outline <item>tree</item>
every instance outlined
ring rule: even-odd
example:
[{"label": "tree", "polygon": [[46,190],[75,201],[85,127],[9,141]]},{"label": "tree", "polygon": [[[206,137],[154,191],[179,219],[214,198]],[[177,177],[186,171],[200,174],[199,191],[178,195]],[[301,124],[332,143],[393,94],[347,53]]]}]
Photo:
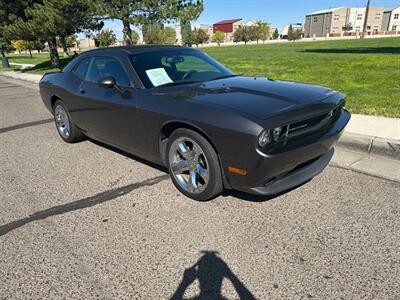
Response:
[{"label": "tree", "polygon": [[132,44],[135,45],[139,42],[139,34],[135,31],[133,29],[131,36]]},{"label": "tree", "polygon": [[299,30],[294,31],[292,25],[290,25],[288,31],[288,40],[291,41],[295,41],[302,38],[303,33],[302,30],[298,29]]},{"label": "tree", "polygon": [[270,33],[271,27],[268,23],[261,20],[257,20],[259,21],[256,21],[256,39],[257,43],[261,40],[264,42],[270,38]]},{"label": "tree", "polygon": [[191,29],[191,25],[190,21],[186,20],[181,20],[180,23],[181,28],[182,44],[188,46],[192,46],[193,42],[192,32]]},{"label": "tree", "polygon": [[278,29],[275,29],[275,30],[272,35],[272,38],[275,40],[279,38],[279,34]]},{"label": "tree", "polygon": [[156,25],[152,24],[154,25],[147,25],[143,27],[142,31],[143,35],[143,39],[146,44],[160,44],[162,43],[161,38],[162,40],[161,33],[160,35],[162,29],[158,24]]},{"label": "tree", "polygon": [[163,28],[160,33],[161,35],[161,44],[172,45],[176,43],[176,32],[174,28],[168,27]]},{"label": "tree", "polygon": [[41,38],[39,38],[33,42],[34,49],[39,53],[45,48],[45,42],[47,42],[43,39]]},{"label": "tree", "polygon": [[6,58],[6,52],[11,49],[11,38],[8,31],[8,27],[12,25],[18,19],[28,20],[25,12],[26,8],[31,7],[36,3],[42,0],[12,0],[14,1],[6,0],[0,0],[0,52],[3,59],[3,65],[9,66],[8,62]]},{"label": "tree", "polygon": [[107,47],[115,43],[116,41],[116,36],[114,32],[110,29],[104,29],[98,33],[95,38],[95,43],[97,47]]},{"label": "tree", "polygon": [[182,42],[184,45],[191,46],[193,42],[192,31],[191,26],[191,22],[197,19],[203,11],[204,7],[203,0],[199,0],[195,3],[188,1],[184,1],[178,8],[178,12],[180,23],[181,28]]},{"label": "tree", "polygon": [[295,31],[294,34],[294,41],[298,40],[302,38],[304,33],[303,32],[303,31],[299,29]]},{"label": "tree", "polygon": [[57,46],[63,48],[64,52],[64,56],[69,56],[69,54],[70,48],[75,47],[77,44],[77,37],[76,35],[73,35],[69,36],[61,38],[59,37],[57,40]]},{"label": "tree", "polygon": [[293,27],[291,24],[288,29],[288,31],[287,36],[289,41],[295,40],[294,39],[294,32]]},{"label": "tree", "polygon": [[219,47],[220,45],[225,39],[225,34],[223,32],[219,31],[218,31],[214,33],[212,37],[212,42],[217,43]]},{"label": "tree", "polygon": [[256,27],[254,26],[242,26],[235,31],[233,36],[234,42],[244,42],[246,45],[249,41],[254,40],[255,40],[256,36]]},{"label": "tree", "polygon": [[73,34],[75,35],[71,35],[66,38],[66,45],[68,49],[69,52],[69,48],[72,48],[78,45],[77,35]]},{"label": "tree", "polygon": [[32,58],[32,54],[31,51],[33,48],[33,43],[29,41],[21,40],[17,40],[12,42],[12,47],[16,49],[20,53],[23,51],[29,51],[30,57],[31,58]]},{"label": "tree", "polygon": [[[46,38],[50,51],[50,59],[53,66],[58,66],[59,62],[59,58],[57,50],[57,37],[62,45],[65,55],[68,55],[67,37],[79,32],[88,32],[96,30],[100,30],[103,26],[96,14],[92,9],[88,0],[73,1],[69,0],[44,0],[40,3],[36,3],[33,7],[29,7],[25,10],[28,20],[19,19],[10,26],[10,31],[12,35],[18,37],[28,35],[37,39],[39,37]],[[26,40],[32,40],[32,38]]]},{"label": "tree", "polygon": [[176,33],[174,28],[168,27],[160,29],[159,26],[156,25],[146,26],[146,30],[143,36],[144,40],[146,44],[160,44],[158,45],[167,44],[175,44],[176,42]]},{"label": "tree", "polygon": [[[155,36],[153,26],[160,25],[167,21],[176,20],[180,19],[181,16],[186,19],[185,11],[189,16],[192,10],[188,8],[197,6],[200,2],[202,6],[202,0],[118,0],[91,0],[93,8],[96,8],[98,14],[103,16],[104,19],[119,19],[123,24],[123,34],[126,45],[132,45],[132,32],[131,25],[136,25],[142,27],[143,36],[147,35],[148,38]],[[150,30],[150,34],[146,32]]]},{"label": "tree", "polygon": [[198,48],[198,45],[203,44],[209,41],[209,37],[206,31],[200,28],[198,28],[193,30],[191,36],[192,34],[192,38],[193,44],[195,44]]}]

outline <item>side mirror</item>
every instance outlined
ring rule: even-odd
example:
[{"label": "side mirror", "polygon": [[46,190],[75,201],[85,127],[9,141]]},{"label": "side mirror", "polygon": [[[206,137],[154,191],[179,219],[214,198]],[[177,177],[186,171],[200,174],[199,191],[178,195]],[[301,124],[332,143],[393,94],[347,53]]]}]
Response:
[{"label": "side mirror", "polygon": [[110,76],[106,77],[105,77],[99,80],[98,83],[97,83],[99,87],[104,88],[112,88],[116,86],[116,82],[114,77]]},{"label": "side mirror", "polygon": [[110,76],[106,77],[105,77],[99,80],[97,84],[100,88],[106,88],[104,89],[112,88],[124,98],[128,99],[129,98],[131,97],[131,93],[127,90],[122,89],[121,87],[117,85],[114,77]]}]

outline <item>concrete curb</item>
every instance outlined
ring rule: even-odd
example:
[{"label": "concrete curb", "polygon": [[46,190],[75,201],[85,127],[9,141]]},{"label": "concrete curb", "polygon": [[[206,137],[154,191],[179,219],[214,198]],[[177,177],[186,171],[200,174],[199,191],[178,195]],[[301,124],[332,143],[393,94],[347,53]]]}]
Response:
[{"label": "concrete curb", "polygon": [[340,147],[355,151],[362,152],[369,154],[378,155],[389,157],[393,159],[400,160],[400,140],[390,140],[376,137],[345,132],[338,141],[337,146]]}]

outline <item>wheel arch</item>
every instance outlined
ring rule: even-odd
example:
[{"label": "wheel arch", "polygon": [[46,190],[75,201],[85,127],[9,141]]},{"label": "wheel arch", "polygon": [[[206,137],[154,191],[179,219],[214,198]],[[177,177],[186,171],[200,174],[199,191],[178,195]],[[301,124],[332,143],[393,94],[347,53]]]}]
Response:
[{"label": "wheel arch", "polygon": [[209,134],[204,130],[198,126],[192,123],[187,121],[177,120],[172,120],[162,124],[159,135],[159,148],[160,158],[162,162],[166,167],[167,161],[166,157],[168,140],[171,135],[175,130],[183,128],[191,130],[201,135],[209,142],[216,152],[221,169],[223,179],[223,183],[225,188],[230,189],[231,186],[225,174],[222,162],[217,148],[213,142]]},{"label": "wheel arch", "polygon": [[61,100],[62,99],[58,96],[56,95],[52,95],[54,96],[51,96],[50,101],[51,108],[53,109],[55,104],[57,100]]}]

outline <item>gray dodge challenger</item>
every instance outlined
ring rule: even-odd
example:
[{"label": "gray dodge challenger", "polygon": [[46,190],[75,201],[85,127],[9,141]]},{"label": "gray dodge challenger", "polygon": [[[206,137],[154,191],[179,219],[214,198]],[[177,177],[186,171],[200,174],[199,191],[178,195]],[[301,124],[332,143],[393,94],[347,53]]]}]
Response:
[{"label": "gray dodge challenger", "polygon": [[324,170],[333,156],[334,146],[350,119],[350,113],[345,109],[346,97],[341,93],[325,87],[293,82],[236,75],[227,68],[203,52],[191,48],[174,46],[138,46],[101,49],[86,52],[73,59],[63,71],[44,75],[40,82],[40,91],[44,104],[53,115],[58,133],[65,142],[72,143],[90,138],[167,168],[177,189],[190,198],[201,201],[212,199],[226,189],[233,189],[248,193],[272,196],[294,188],[310,180]]}]

